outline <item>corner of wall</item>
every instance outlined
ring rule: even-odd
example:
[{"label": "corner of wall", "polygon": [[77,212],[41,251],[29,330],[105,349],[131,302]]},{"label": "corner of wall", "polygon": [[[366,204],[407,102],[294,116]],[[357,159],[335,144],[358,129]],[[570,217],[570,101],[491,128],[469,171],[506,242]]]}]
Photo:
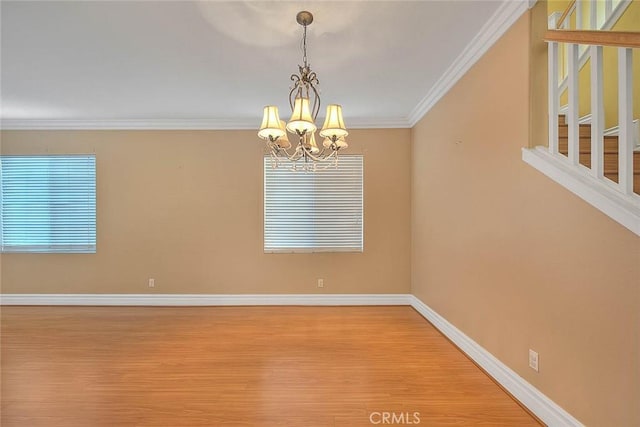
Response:
[{"label": "corner of wall", "polygon": [[548,68],[547,61],[547,46],[544,40],[544,36],[547,29],[547,0],[541,0],[531,9],[529,17],[529,59],[530,63],[529,70],[529,98],[530,102],[529,117],[529,139],[527,145],[530,148],[541,145],[548,146],[548,122],[547,118],[548,112],[548,89],[547,72]]}]

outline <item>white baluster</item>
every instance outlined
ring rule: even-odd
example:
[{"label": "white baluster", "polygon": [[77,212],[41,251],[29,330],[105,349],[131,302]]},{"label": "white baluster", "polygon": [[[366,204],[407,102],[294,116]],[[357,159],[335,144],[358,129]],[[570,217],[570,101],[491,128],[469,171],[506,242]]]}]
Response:
[{"label": "white baluster", "polygon": [[618,48],[618,76],[619,124],[618,147],[618,157],[619,161],[618,168],[620,190],[625,194],[633,194],[633,147],[634,149],[632,116],[633,112],[632,85],[632,54],[633,50],[630,48]]},{"label": "white baluster", "polygon": [[578,85],[579,70],[578,67],[579,63],[578,54],[578,44],[568,44],[568,111],[567,115],[568,131],[568,157],[571,163],[575,165],[579,164],[579,131],[578,114],[579,108]]},{"label": "white baluster", "polygon": [[605,0],[605,16],[603,21],[605,21],[608,19],[612,12],[613,3],[612,0]]},{"label": "white baluster", "polygon": [[603,136],[604,128],[603,74],[603,47],[593,45],[590,47],[591,77],[591,113],[592,117],[591,124],[591,169],[593,176],[599,179],[603,177],[603,166],[604,162],[603,157],[604,140]]},{"label": "white baluster", "polygon": [[548,29],[552,29],[553,30],[557,29],[557,23],[559,15],[559,12],[556,12],[549,15],[548,20]]},{"label": "white baluster", "polygon": [[576,28],[574,29],[578,30],[582,29],[582,17],[583,13],[582,6],[582,1],[576,1],[575,6],[576,24]]},{"label": "white baluster", "polygon": [[559,60],[558,51],[558,42],[550,42],[548,46],[548,106],[549,114],[548,118],[549,126],[549,150],[551,154],[558,154],[558,120],[559,108],[558,73]]},{"label": "white baluster", "polygon": [[597,0],[590,0],[589,4],[590,20],[590,29],[593,30],[597,30],[597,21],[597,12],[598,14],[597,7]]}]

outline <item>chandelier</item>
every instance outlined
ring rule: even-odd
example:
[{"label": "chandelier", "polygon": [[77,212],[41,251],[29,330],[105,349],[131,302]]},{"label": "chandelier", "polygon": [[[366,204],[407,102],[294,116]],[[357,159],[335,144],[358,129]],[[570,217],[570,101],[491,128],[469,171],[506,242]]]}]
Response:
[{"label": "chandelier", "polygon": [[[264,140],[271,159],[272,167],[277,168],[285,159],[292,170],[315,171],[337,166],[338,158],[338,152],[349,147],[345,139],[348,134],[343,119],[341,106],[336,104],[327,105],[325,121],[319,135],[323,139],[322,148],[318,147],[315,136],[317,128],[315,123],[320,107],[320,98],[318,90],[319,81],[315,72],[312,71],[307,59],[307,28],[313,21],[313,15],[307,11],[301,11],[296,15],[296,20],[303,28],[302,48],[303,54],[303,65],[299,65],[299,74],[292,74],[290,78],[293,83],[289,95],[289,102],[292,113],[288,124],[280,120],[277,106],[268,106],[264,107],[263,117],[258,136]],[[288,137],[287,132],[297,139],[297,145],[293,147]]]}]

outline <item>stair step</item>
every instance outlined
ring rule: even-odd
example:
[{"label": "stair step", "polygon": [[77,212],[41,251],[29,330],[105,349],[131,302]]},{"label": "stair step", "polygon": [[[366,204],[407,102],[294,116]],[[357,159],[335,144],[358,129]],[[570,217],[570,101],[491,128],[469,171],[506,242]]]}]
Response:
[{"label": "stair step", "polygon": [[[617,183],[618,181],[618,136],[604,136],[604,176]],[[579,163],[584,166],[590,168],[591,160],[591,124],[579,124]],[[568,126],[565,115],[559,115],[558,122],[558,142],[560,155],[568,156]],[[633,177],[633,183],[634,193],[640,194],[640,152],[634,152]]]},{"label": "stair step", "polygon": [[[617,152],[618,148],[618,136],[604,136],[604,151]],[[580,137],[579,142],[580,151],[591,151],[591,140],[590,136],[588,137]],[[559,148],[560,152],[568,150],[568,137],[561,137],[558,140]]]},{"label": "stair step", "polygon": [[[558,124],[561,126],[566,126],[568,123],[565,115],[559,115],[558,118]],[[586,123],[584,124],[579,124],[579,126],[590,126],[590,123]]]},{"label": "stair step", "polygon": [[[591,125],[589,124],[583,124],[579,125],[579,133],[580,137],[590,137],[591,135]],[[559,137],[568,137],[568,125],[564,124],[560,124],[558,127],[559,135]]]},{"label": "stair step", "polygon": [[[618,173],[618,153],[604,153],[604,167],[605,173]],[[591,152],[580,152],[578,160],[580,164],[589,168],[591,167]],[[633,156],[634,163],[633,174],[636,175],[640,175],[640,153],[634,153]],[[560,151],[560,154],[566,156],[569,154],[565,151]]]}]

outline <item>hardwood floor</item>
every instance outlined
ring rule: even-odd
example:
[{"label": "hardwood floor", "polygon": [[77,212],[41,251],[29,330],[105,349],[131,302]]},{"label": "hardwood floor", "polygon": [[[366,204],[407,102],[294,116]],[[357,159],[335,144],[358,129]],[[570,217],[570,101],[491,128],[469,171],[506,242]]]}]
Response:
[{"label": "hardwood floor", "polygon": [[414,310],[409,307],[2,307],[1,378],[1,426],[236,426],[362,426],[381,425],[386,411],[389,422],[430,426],[523,426],[541,425]]}]

